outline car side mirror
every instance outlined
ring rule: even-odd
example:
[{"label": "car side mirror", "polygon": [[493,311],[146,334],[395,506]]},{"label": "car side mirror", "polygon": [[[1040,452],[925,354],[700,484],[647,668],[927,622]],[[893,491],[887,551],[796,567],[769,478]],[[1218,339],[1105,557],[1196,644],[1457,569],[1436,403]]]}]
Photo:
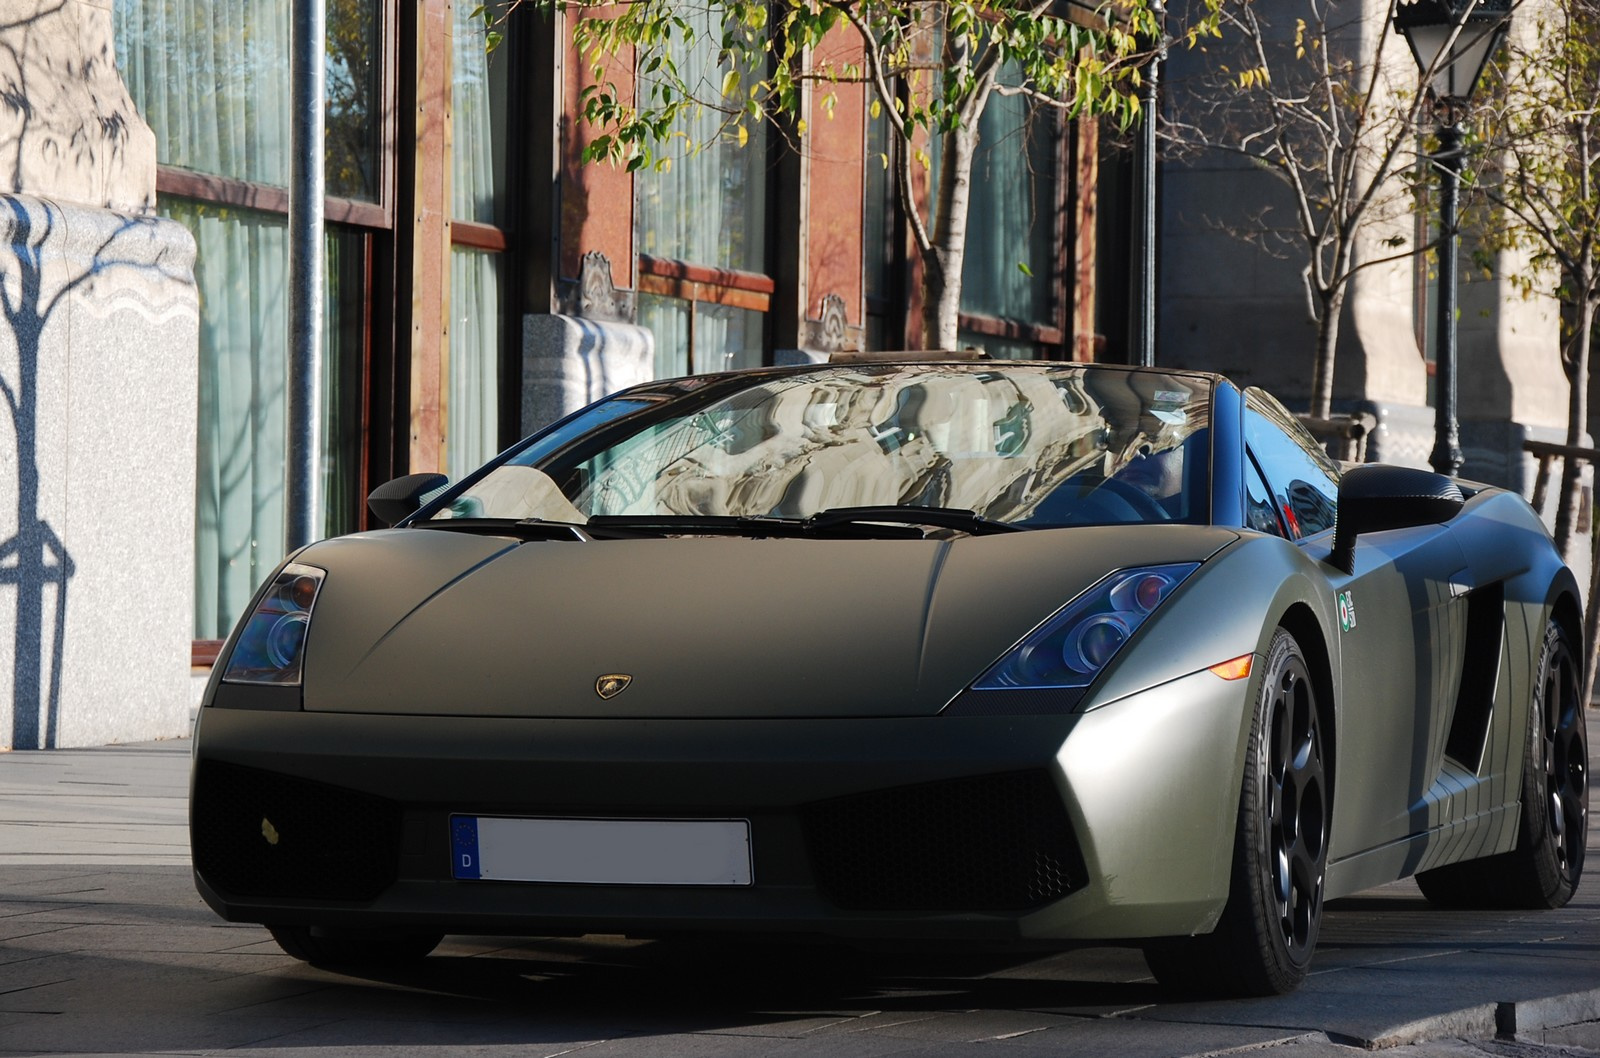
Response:
[{"label": "car side mirror", "polygon": [[392,526],[419,510],[424,496],[439,489],[448,484],[448,477],[437,473],[420,473],[406,475],[387,482],[372,490],[367,499],[368,508],[375,517],[386,526]]},{"label": "car side mirror", "polygon": [[1461,510],[1465,501],[1460,488],[1450,477],[1414,468],[1373,464],[1354,468],[1344,474],[1338,489],[1338,507],[1333,547],[1327,561],[1347,574],[1353,572],[1353,554],[1356,538],[1361,534],[1447,522]]}]

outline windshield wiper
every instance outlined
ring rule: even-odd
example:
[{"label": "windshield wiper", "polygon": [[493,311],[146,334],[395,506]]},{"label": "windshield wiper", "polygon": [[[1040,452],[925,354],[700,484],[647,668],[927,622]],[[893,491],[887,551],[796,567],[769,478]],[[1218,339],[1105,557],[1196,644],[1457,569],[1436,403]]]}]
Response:
[{"label": "windshield wiper", "polygon": [[612,515],[592,517],[586,528],[602,537],[615,533],[678,535],[706,534],[760,537],[811,537],[852,531],[859,535],[921,539],[926,528],[952,529],[975,535],[1020,531],[1023,527],[986,519],[970,510],[909,505],[879,505],[831,508],[804,518],[760,515]]},{"label": "windshield wiper", "polygon": [[868,506],[830,508],[816,513],[801,521],[800,525],[806,532],[821,532],[837,526],[856,525],[864,523],[885,523],[953,529],[976,535],[1022,531],[1022,527],[985,518],[968,509],[906,505],[876,505]]},{"label": "windshield wiper", "polygon": [[563,540],[590,541],[594,539],[582,526],[574,523],[531,518],[484,518],[431,519],[415,523],[408,528],[440,529],[487,535],[509,535],[525,540]]}]

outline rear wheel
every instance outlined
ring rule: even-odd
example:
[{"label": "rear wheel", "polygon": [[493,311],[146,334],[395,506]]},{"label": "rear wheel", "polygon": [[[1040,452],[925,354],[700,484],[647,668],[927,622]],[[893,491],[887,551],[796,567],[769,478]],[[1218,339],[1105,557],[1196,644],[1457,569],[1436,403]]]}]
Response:
[{"label": "rear wheel", "polygon": [[1552,620],[1547,628],[1535,674],[1524,757],[1517,847],[1508,853],[1449,865],[1420,873],[1415,877],[1424,895],[1439,906],[1553,909],[1568,903],[1580,880],[1585,856],[1588,800],[1586,732],[1579,661],[1564,627]]},{"label": "rear wheel", "polygon": [[443,939],[443,934],[423,931],[268,925],[268,931],[286,954],[311,964],[375,964],[414,961],[427,956]]},{"label": "rear wheel", "polygon": [[1240,995],[1268,995],[1289,992],[1301,983],[1310,965],[1320,927],[1331,803],[1326,747],[1314,686],[1303,654],[1292,635],[1280,628],[1273,637],[1263,668],[1250,734],[1239,807],[1228,903],[1213,934],[1154,942],[1146,947],[1146,959],[1159,982],[1180,991]]}]

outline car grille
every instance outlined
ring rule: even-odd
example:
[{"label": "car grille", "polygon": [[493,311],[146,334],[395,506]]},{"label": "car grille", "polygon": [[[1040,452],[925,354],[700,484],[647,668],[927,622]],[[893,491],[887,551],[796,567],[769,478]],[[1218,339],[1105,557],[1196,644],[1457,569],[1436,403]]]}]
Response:
[{"label": "car grille", "polygon": [[191,808],[191,838],[195,868],[215,889],[230,895],[363,901],[374,897],[396,881],[401,817],[395,804],[371,795],[247,767],[205,760],[198,766]]},{"label": "car grille", "polygon": [[888,911],[1016,911],[1039,907],[1083,887],[1087,872],[1059,795],[1048,773],[1036,771],[975,777],[881,790],[812,804],[803,810],[805,835],[819,889],[827,899],[843,909]]}]

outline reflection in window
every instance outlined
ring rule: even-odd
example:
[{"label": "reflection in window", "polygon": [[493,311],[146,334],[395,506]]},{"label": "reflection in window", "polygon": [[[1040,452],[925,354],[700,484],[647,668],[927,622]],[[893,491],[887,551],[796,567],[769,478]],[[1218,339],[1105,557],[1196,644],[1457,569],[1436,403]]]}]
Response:
[{"label": "reflection in window", "polygon": [[[1185,377],[1136,376],[1155,388],[1130,386],[1131,375],[1043,364],[925,369],[890,366],[778,376],[742,387],[674,382],[676,401],[654,409],[630,430],[607,430],[558,449],[536,444],[520,450],[429,517],[546,517],[574,521],[614,515],[803,517],[838,507],[886,504],[966,508],[991,519],[1029,526],[1204,520],[1209,483],[1207,412],[1210,394]],[[650,397],[636,390],[625,415]]]},{"label": "reflection in window", "polygon": [[1283,407],[1260,390],[1248,390],[1245,423],[1246,439],[1273,491],[1278,508],[1288,525],[1292,537],[1308,536],[1332,528],[1336,519],[1338,471],[1335,465]]},{"label": "reflection in window", "polygon": [[1246,525],[1259,532],[1282,537],[1284,532],[1276,513],[1272,495],[1253,459],[1248,458],[1245,479],[1247,501],[1246,510]]},{"label": "reflection in window", "polygon": [[[117,62],[134,101],[156,134],[158,162],[218,176],[279,187],[288,186],[290,157],[290,51],[289,6],[280,0],[113,0]],[[366,0],[328,0],[326,149],[328,194],[374,201],[378,196],[377,7]]]},{"label": "reflection in window", "polygon": [[[204,639],[225,636],[262,579],[285,554],[286,381],[287,377],[286,289],[287,235],[282,217],[179,200],[165,200],[161,212],[189,228],[198,245],[195,275],[202,311],[199,333],[199,383],[196,503],[195,637]],[[329,536],[355,528],[355,513],[337,502],[357,492],[348,478],[360,465],[361,278],[365,270],[361,236],[330,228],[327,245],[329,282],[324,353],[323,488],[329,502],[322,528]]]},{"label": "reflection in window", "polygon": [[377,54],[377,5],[367,0],[327,0],[326,13],[326,191],[327,195],[375,202],[379,197],[379,129],[377,101],[379,90]]}]

